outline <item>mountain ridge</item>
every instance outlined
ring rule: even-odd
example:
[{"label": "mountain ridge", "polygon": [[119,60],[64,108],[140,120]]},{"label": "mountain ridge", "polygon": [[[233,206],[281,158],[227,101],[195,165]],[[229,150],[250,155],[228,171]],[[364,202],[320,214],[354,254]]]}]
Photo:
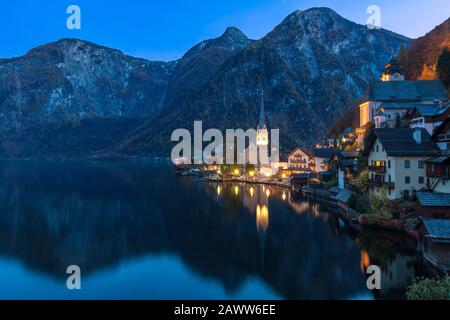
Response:
[{"label": "mountain ridge", "polygon": [[[368,80],[378,76],[384,65],[401,46],[409,43],[409,39],[386,30],[372,30],[343,18],[331,9],[312,8],[308,10],[293,12],[264,37],[258,40],[250,40],[238,28],[230,27],[219,37],[203,41],[195,45],[180,59],[173,62],[157,62],[128,56],[118,50],[75,39],[65,39],[32,49],[14,66],[12,59],[0,60],[1,79],[0,86],[0,129],[15,137],[7,144],[20,146],[19,150],[27,150],[28,139],[20,131],[21,126],[29,126],[36,121],[42,129],[40,140],[45,140],[45,124],[63,126],[83,125],[86,114],[105,118],[112,117],[141,118],[139,124],[122,133],[112,144],[104,144],[80,153],[85,156],[102,154],[140,155],[156,153],[167,153],[170,147],[170,133],[175,128],[190,127],[194,120],[203,120],[205,125],[219,128],[256,127],[260,99],[259,92],[264,88],[269,126],[280,129],[287,148],[296,145],[309,145],[324,134],[331,121],[366,90]],[[8,155],[2,145],[7,139],[0,139],[0,153]],[[84,136],[66,140],[74,144]],[[46,156],[33,148],[34,155]],[[57,49],[61,44],[64,50]]]}]

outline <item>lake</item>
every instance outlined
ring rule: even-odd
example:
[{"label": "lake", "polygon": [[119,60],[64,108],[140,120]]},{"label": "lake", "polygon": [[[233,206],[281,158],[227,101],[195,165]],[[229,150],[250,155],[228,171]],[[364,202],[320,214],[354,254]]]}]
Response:
[{"label": "lake", "polygon": [[[416,244],[405,236],[374,231],[361,234],[345,225],[329,208],[277,187],[237,184],[217,184],[175,175],[170,164],[151,161],[115,162],[63,161],[0,161],[0,299],[394,299],[404,299],[405,289],[418,276],[426,272],[414,249]],[[367,290],[364,269],[372,263],[382,268],[382,290],[375,292]],[[81,269],[81,290],[68,290],[66,286],[68,265],[78,265]]]}]

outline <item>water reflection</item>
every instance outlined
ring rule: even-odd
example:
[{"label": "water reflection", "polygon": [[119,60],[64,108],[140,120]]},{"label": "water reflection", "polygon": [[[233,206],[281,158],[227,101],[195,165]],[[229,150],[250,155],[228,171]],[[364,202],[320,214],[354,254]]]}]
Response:
[{"label": "water reflection", "polygon": [[261,231],[266,232],[268,227],[269,221],[269,216],[268,207],[264,205],[263,206],[257,205],[256,214],[256,221],[258,230],[263,230]]},{"label": "water reflection", "polygon": [[[171,294],[177,299],[204,298],[231,298],[346,299],[355,297],[374,298],[404,297],[404,288],[417,275],[423,272],[416,258],[413,244],[398,236],[361,235],[350,230],[333,214],[320,205],[306,200],[287,190],[276,187],[240,184],[217,184],[175,176],[169,165],[144,162],[132,163],[54,162],[0,162],[0,274],[7,271],[9,275],[7,281],[17,288],[26,279],[28,289],[14,290],[16,298],[30,298],[32,292],[40,297],[64,296],[65,268],[70,264],[80,265],[88,282],[80,298],[94,298],[109,297],[108,292],[123,298],[167,298]],[[388,289],[374,295],[365,288],[365,275],[359,270],[369,262],[382,266]],[[0,290],[0,297],[10,297],[11,293],[4,285]],[[114,284],[104,283],[105,273],[112,279],[118,279]],[[131,281],[138,278],[153,279],[146,281]],[[55,283],[63,284],[52,292]],[[104,291],[95,290],[101,284]]]}]

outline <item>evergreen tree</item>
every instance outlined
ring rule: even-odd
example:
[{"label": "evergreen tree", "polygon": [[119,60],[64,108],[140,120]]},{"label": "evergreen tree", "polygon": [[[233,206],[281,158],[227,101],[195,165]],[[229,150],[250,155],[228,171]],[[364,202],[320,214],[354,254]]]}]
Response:
[{"label": "evergreen tree", "polygon": [[438,60],[437,66],[438,74],[439,72],[439,77],[445,84],[447,88],[450,88],[450,52],[448,48],[445,48],[440,56]]}]

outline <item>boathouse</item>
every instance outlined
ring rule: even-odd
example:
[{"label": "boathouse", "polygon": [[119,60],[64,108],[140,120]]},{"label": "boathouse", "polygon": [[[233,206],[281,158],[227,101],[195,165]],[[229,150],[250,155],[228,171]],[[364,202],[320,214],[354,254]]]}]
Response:
[{"label": "boathouse", "polygon": [[442,271],[446,272],[450,271],[450,219],[433,219],[420,217],[420,221],[416,227],[420,234],[419,245],[419,249],[422,253],[424,258],[435,267]]}]

